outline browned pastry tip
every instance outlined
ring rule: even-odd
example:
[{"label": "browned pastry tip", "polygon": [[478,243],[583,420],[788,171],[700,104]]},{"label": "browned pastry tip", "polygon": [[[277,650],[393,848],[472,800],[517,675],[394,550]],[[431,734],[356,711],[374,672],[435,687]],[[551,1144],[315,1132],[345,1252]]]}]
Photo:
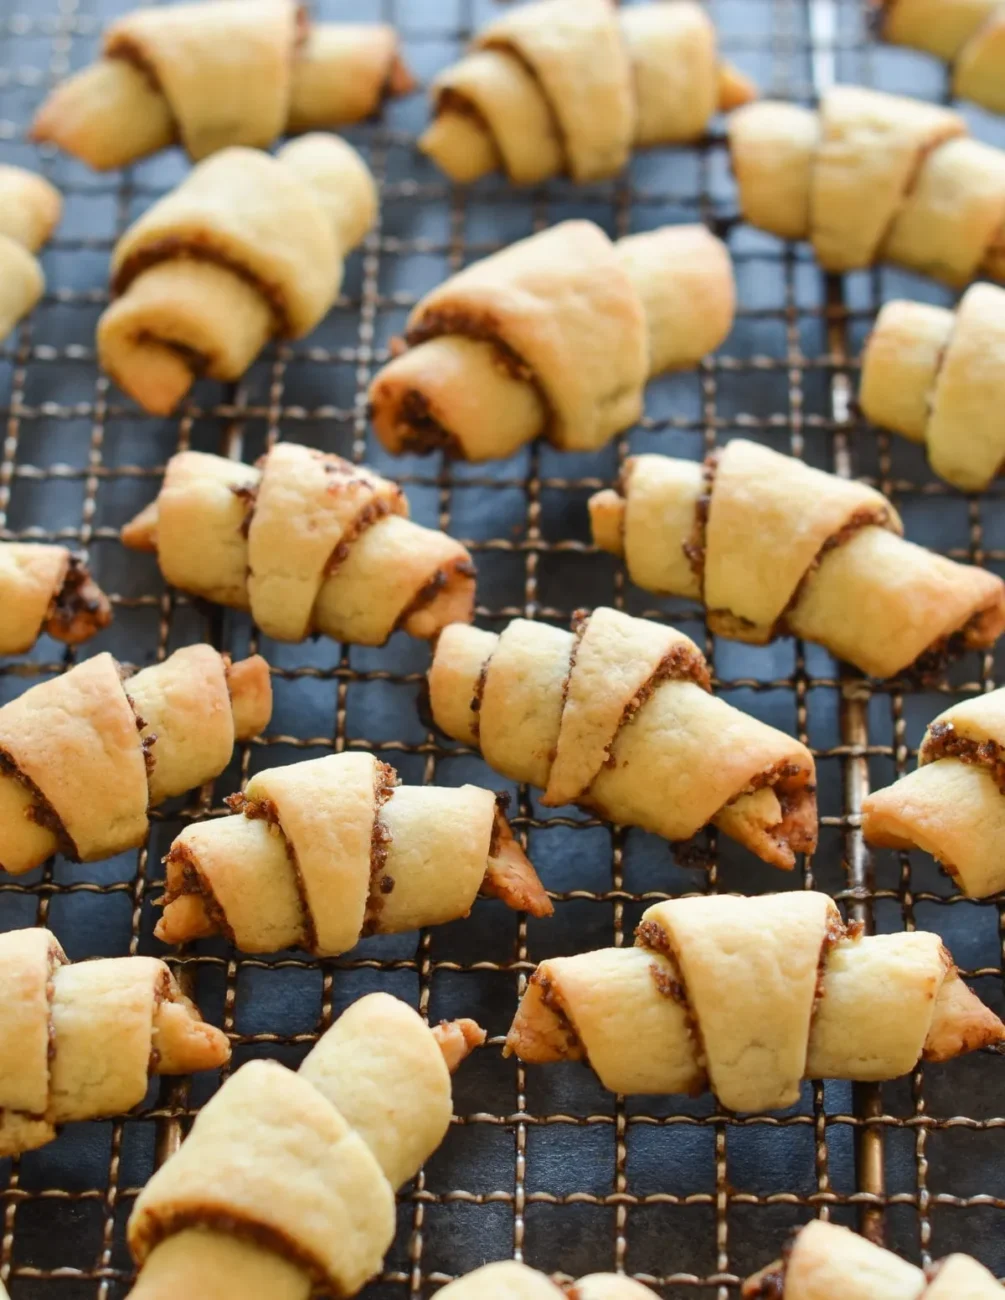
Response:
[{"label": "browned pastry tip", "polygon": [[465,1018],[460,1020],[442,1021],[432,1027],[431,1031],[443,1055],[445,1062],[450,1073],[454,1073],[468,1056],[478,1047],[483,1046],[488,1034],[473,1020]]},{"label": "browned pastry tip", "polygon": [[268,723],[272,712],[272,691],[269,664],[260,654],[246,659],[229,663],[227,671],[227,678],[234,718],[235,738],[240,741],[250,740],[262,732]]},{"label": "browned pastry tip", "polygon": [[66,644],[77,645],[87,641],[112,621],[111,602],[92,577],[84,561],[63,546],[32,543],[0,542],[0,654],[14,654],[28,651],[43,632]]}]

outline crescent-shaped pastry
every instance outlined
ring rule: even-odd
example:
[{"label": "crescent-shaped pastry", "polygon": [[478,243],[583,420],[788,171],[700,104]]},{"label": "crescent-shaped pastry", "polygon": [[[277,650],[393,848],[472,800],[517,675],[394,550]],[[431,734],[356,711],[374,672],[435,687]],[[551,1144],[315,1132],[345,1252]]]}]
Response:
[{"label": "crescent-shaped pastry", "polygon": [[742,1290],[743,1300],[1002,1300],[1003,1289],[987,1269],[969,1256],[954,1253],[925,1271],[835,1223],[813,1220],[798,1231],[782,1258],[748,1279]]},{"label": "crescent-shaped pastry", "polygon": [[514,184],[534,184],[564,173],[580,183],[614,176],[626,163],[633,147],[699,140],[713,115],[753,99],[757,90],[737,69],[718,60],[715,29],[701,6],[691,0],[635,6],[619,11],[607,0],[542,0],[514,7],[481,29],[464,58],[436,76],[431,88],[434,122],[420,139],[419,148],[456,182],[470,182],[502,168]]},{"label": "crescent-shaped pastry", "polygon": [[541,434],[565,450],[593,450],[640,418],[646,379],[667,370],[692,366],[721,343],[732,326],[735,304],[734,278],[728,250],[702,225],[667,227],[622,238],[614,244],[594,223],[575,219],[547,229],[464,269],[427,294],[411,312],[406,331],[407,346],[376,375],[368,392],[374,429],[383,446],[394,453],[447,449],[454,456],[475,461],[507,456]]},{"label": "crescent-shaped pastry", "polygon": [[446,1300],[570,1300],[571,1296],[578,1300],[655,1300],[654,1293],[644,1286],[622,1275],[598,1273],[581,1278],[569,1288],[559,1287],[545,1275],[511,1259],[486,1265],[450,1283],[438,1293]]},{"label": "crescent-shaped pastry", "polygon": [[918,848],[934,856],[965,895],[984,898],[1005,889],[1005,857],[1002,850],[1005,833],[1005,687],[952,705],[929,725],[920,748],[918,768],[890,786],[868,794],[863,804],[863,832],[869,844],[903,850]]},{"label": "crescent-shaped pastry", "polygon": [[204,453],[180,452],[169,461],[159,497],[121,531],[125,546],[156,553],[166,582],[202,598],[250,612],[264,633],[281,641],[298,641],[315,632],[350,644],[382,645],[398,627],[417,637],[430,639],[447,623],[471,620],[474,611],[475,571],[468,550],[456,539],[408,520],[408,502],[400,488],[367,469],[298,445],[280,442],[255,467]]},{"label": "crescent-shaped pastry", "polygon": [[1005,399],[1005,289],[984,283],[971,286],[955,311],[923,303],[897,300],[884,304],[863,352],[859,402],[867,420],[925,445],[933,471],[964,491],[984,491],[1005,466],[1005,422],[1001,415]]},{"label": "crescent-shaped pastry", "polygon": [[651,906],[642,917],[635,948],[613,948],[543,961],[531,978],[507,1038],[507,1050],[531,1065],[571,1059],[588,1061],[605,1087],[621,1094],[666,1094],[714,1092],[723,1106],[743,1113],[783,1109],[798,1101],[802,1079],[891,1080],[912,1071],[919,1060],[942,1061],[1005,1040],[1005,1026],[964,983],[938,935],[919,931],[870,936],[846,929],[831,898],[821,893],[792,892],[751,898],[723,895],[677,899]]},{"label": "crescent-shaped pastry", "polygon": [[964,119],[947,108],[858,86],[835,86],[822,94],[819,110],[771,101],[748,105],[729,117],[728,136],[742,214],[748,222],[783,239],[810,239],[822,266],[830,272],[845,272],[888,260],[961,288],[979,275],[1005,282],[1005,152],[968,138]]},{"label": "crescent-shaped pastry", "polygon": [[890,42],[919,49],[953,65],[951,86],[953,97],[971,100],[994,112],[1005,113],[1005,5],[999,0],[880,0],[882,36]]},{"label": "crescent-shaped pastry", "polygon": [[701,464],[649,454],[628,459],[617,487],[594,494],[589,504],[594,541],[602,549],[625,558],[631,580],[649,591],[692,598],[705,604],[709,629],[718,635],[761,645],[785,633],[823,645],[834,655],[875,676],[887,678],[911,667],[930,674],[958,651],[992,646],[1005,628],[1005,582],[987,570],[955,562],[905,540],[894,505],[873,488],[814,469],[799,460],[743,439],[733,439]]},{"label": "crescent-shaped pastry", "polygon": [[58,85],[41,105],[31,128],[32,140],[52,143],[97,170],[122,167],[179,141],[195,161],[231,145],[268,148],[281,134],[347,125],[375,112],[385,95],[408,93],[414,84],[400,57],[397,33],[388,25],[316,24],[294,0],[207,0],[203,2],[138,9],[114,21],[104,33],[101,59]]},{"label": "crescent-shaped pastry", "polygon": [[168,967],[158,959],[136,956],[69,963],[55,936],[45,929],[23,929],[0,935],[0,1159],[40,1147],[55,1137],[58,1124],[123,1114],[144,1100],[151,1075],[170,1075],[217,1068],[230,1060],[230,1046],[223,1032],[205,1023],[193,1003],[183,996]]},{"label": "crescent-shaped pastry", "polygon": [[512,621],[500,635],[463,625],[448,626],[439,637],[428,679],[433,720],[449,737],[480,748],[484,759],[505,777],[545,788],[541,802],[550,808],[575,802],[616,823],[640,826],[674,841],[686,840],[710,822],[771,864],[791,870],[797,853],[813,851],[817,830],[814,761],[804,745],[712,696],[707,663],[695,643],[675,629],[602,607],[579,619],[574,633],[525,619]]},{"label": "crescent-shaped pastry", "polygon": [[244,792],[227,800],[236,815],[190,825],[175,840],[166,858],[167,882],[163,916],[154,933],[166,943],[181,943],[220,932],[244,952],[271,952],[300,945],[322,958],[349,951],[364,934],[405,932],[467,916],[480,889],[516,909],[547,917],[553,910],[543,886],[513,835],[492,791],[469,785],[458,788],[399,787],[395,770],[368,753],[349,752],[255,773]]},{"label": "crescent-shaped pastry", "polygon": [[44,275],[35,254],[49,239],[62,214],[62,198],[58,190],[42,177],[16,166],[0,165],[0,340],[6,337],[17,323],[37,304],[44,290]]},{"label": "crescent-shaped pastry", "polygon": [[217,777],[229,763],[235,741],[250,739],[265,727],[271,714],[272,697],[268,666],[258,655],[235,664],[212,648],[201,644],[178,650],[166,660],[127,677],[112,655],[103,653],[35,686],[0,708],[0,868],[16,875],[34,869],[57,851],[73,862],[97,861],[140,845],[148,830],[148,808]]},{"label": "crescent-shaped pastry", "polygon": [[198,1296],[203,1300],[308,1300],[315,1285],[340,1298],[353,1295],[379,1268],[395,1233],[395,1189],[416,1173],[445,1137],[452,1114],[450,1072],[486,1035],[469,1019],[429,1028],[409,1006],[384,993],[373,993],[352,1004],[321,1038],[295,1073],[274,1061],[254,1060],[239,1069],[201,1111],[181,1148],[157,1172],[139,1195],[128,1223],[128,1243],[141,1273],[130,1300],[163,1300],[167,1297]]},{"label": "crescent-shaped pastry", "polygon": [[84,562],[63,546],[0,541],[0,655],[20,654],[30,650],[42,632],[67,645],[78,645],[88,640],[112,621],[112,611],[107,596],[93,580]]},{"label": "crescent-shaped pastry", "polygon": [[155,203],[118,240],[111,261],[112,302],[98,320],[97,345],[100,364],[123,390],[151,413],[169,415],[200,374],[228,383],[240,377],[272,336],[297,339],[309,333],[330,310],[341,286],[344,256],[362,240],[375,218],[377,203],[374,181],[362,158],[339,137],[313,133],[285,145],[275,157],[251,148],[231,147],[198,164],[176,189]]}]

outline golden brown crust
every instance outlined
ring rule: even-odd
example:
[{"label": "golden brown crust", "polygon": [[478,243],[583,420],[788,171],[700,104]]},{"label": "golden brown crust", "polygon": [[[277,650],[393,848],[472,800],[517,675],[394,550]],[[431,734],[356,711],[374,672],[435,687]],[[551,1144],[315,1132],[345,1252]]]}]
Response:
[{"label": "golden brown crust", "polygon": [[874,489],[830,475],[755,443],[736,438],[706,461],[701,482],[694,463],[650,455],[629,459],[617,486],[592,498],[591,519],[598,544],[624,554],[630,578],[650,590],[699,598],[708,606],[709,625],[721,635],[761,644],[786,633],[814,641],[874,676],[889,677],[911,668],[926,676],[941,671],[946,657],[963,649],[992,646],[1005,628],[1005,583],[989,571],[948,561],[901,538],[902,525],[892,505]]},{"label": "golden brown crust", "polygon": [[[58,848],[73,861],[93,861],[138,845],[146,835],[148,803],[171,797],[217,776],[229,761],[235,739],[234,706],[227,688],[227,663],[211,646],[191,646],[124,681],[118,663],[108,654],[94,656],[60,676],[33,687],[0,710],[0,798],[6,813],[0,820],[0,862],[7,871],[20,874],[39,865]],[[242,683],[257,678],[254,709],[245,716],[265,724],[272,704],[267,671],[260,661],[245,671],[238,665],[238,712],[246,708]]]},{"label": "golden brown crust", "polygon": [[[451,456],[477,461],[508,456],[540,434],[562,449],[594,449],[639,417],[645,378],[671,369],[691,367],[720,345],[733,324],[735,289],[731,260],[724,244],[702,225],[674,226],[624,237],[613,244],[594,223],[568,220],[466,268],[426,295],[410,315],[405,341],[371,383],[369,400],[374,429],[383,445],[393,453],[444,450]],[[697,322],[692,305],[699,296],[705,305]]]},{"label": "golden brown crust", "polygon": [[150,1298],[174,1295],[242,1296],[248,1300],[307,1300],[315,1283],[336,1296],[354,1295],[378,1269],[395,1232],[395,1188],[413,1176],[440,1144],[450,1124],[452,1108],[449,1062],[458,1063],[485,1035],[472,1021],[462,1020],[431,1029],[412,1008],[380,992],[355,1001],[320,1038],[295,1074],[273,1061],[252,1061],[234,1073],[201,1111],[187,1139],[139,1195],[128,1225],[129,1245],[141,1270],[136,1295]]},{"label": "golden brown crust", "polygon": [[97,170],[125,166],[180,139],[195,160],[224,147],[246,144],[267,149],[280,134],[338,127],[372,115],[387,97],[410,93],[415,84],[401,56],[397,34],[389,25],[309,23],[304,12],[290,0],[257,0],[236,8],[217,0],[162,9],[140,8],[120,18],[106,30],[102,59],[56,86],[38,110],[30,132],[33,140],[53,143]]},{"label": "golden brown crust", "polygon": [[740,191],[740,206],[748,221],[784,238],[811,239],[823,264],[833,271],[848,270],[886,259],[960,287],[978,274],[1005,280],[1001,248],[1005,225],[1005,162],[1000,151],[969,141],[964,120],[941,106],[856,86],[834,86],[823,94],[819,111],[767,101],[746,106],[731,117],[729,131],[732,160]]},{"label": "golden brown crust", "polygon": [[699,140],[716,111],[728,111],[756,96],[756,86],[734,68],[718,61],[715,30],[701,6],[685,0],[672,5],[650,4],[616,10],[605,0],[538,0],[495,19],[477,35],[470,53],[438,75],[430,89],[434,119],[419,145],[455,182],[468,183],[493,170],[504,169],[514,184],[533,184],[565,172],[579,182],[610,177],[623,167],[632,148]]},{"label": "golden brown crust", "polygon": [[1005,466],[1005,437],[997,413],[1005,396],[1001,362],[1005,354],[1005,290],[985,283],[971,286],[954,312],[925,304],[897,301],[885,304],[864,349],[860,398],[863,412],[870,421],[925,443],[933,470],[964,491],[984,491]]},{"label": "golden brown crust", "polygon": [[279,443],[254,467],[190,451],[171,458],[159,499],[121,532],[126,545],[156,549],[164,577],[173,585],[220,603],[250,610],[266,632],[277,639],[297,641],[314,632],[350,643],[381,645],[398,629],[428,640],[450,623],[470,621],[474,613],[475,572],[468,550],[452,537],[409,521],[407,499],[398,487],[364,467],[295,444]]},{"label": "golden brown crust", "polygon": [[793,1103],[802,1078],[892,1079],[912,1070],[921,1058],[940,1061],[1005,1041],[1005,1025],[963,982],[938,936],[922,932],[869,936],[845,928],[826,895],[798,893],[752,898],[716,896],[675,900],[649,908],[638,930],[635,949],[609,949],[543,962],[530,982],[507,1039],[507,1047],[528,1063],[587,1058],[605,1086],[621,1093],[699,1092],[711,1086],[724,1105],[743,1111],[772,1110]]},{"label": "golden brown crust", "polygon": [[237,816],[190,825],[174,842],[167,856],[167,891],[156,935],[166,942],[184,942],[218,932],[245,951],[273,951],[300,945],[322,956],[335,956],[353,947],[362,935],[413,930],[467,915],[480,888],[516,909],[544,917],[553,911],[546,893],[489,791],[467,785],[456,789],[398,786],[395,770],[368,754],[356,751],[256,773],[245,792],[226,801]]},{"label": "golden brown crust", "polygon": [[0,654],[16,654],[28,651],[42,632],[71,646],[87,641],[110,623],[113,614],[108,598],[94,581],[83,561],[64,547],[0,541]]},{"label": "golden brown crust", "polygon": [[230,1058],[227,1035],[202,1021],[195,1006],[183,996],[165,964],[148,957],[125,957],[70,965],[54,936],[44,929],[14,930],[0,937],[0,1061],[0,1156],[14,1155],[50,1140],[61,1123],[123,1113],[144,1099],[150,1074],[178,1074],[217,1068]]},{"label": "golden brown crust", "polygon": [[363,239],[375,216],[377,192],[364,160],[341,138],[314,134],[286,144],[275,157],[247,147],[229,147],[203,160],[177,187],[144,212],[121,236],[113,253],[111,271],[113,301],[97,324],[99,361],[120,386],[151,412],[168,415],[199,373],[227,381],[240,376],[272,335],[301,337],[315,327],[332,305],[340,287],[345,255]]},{"label": "golden brown crust", "polygon": [[499,636],[459,625],[446,629],[438,640],[429,677],[433,719],[454,738],[479,745],[487,762],[508,777],[546,787],[545,802],[555,805],[572,799],[614,821],[646,828],[674,840],[685,840],[710,821],[777,866],[792,868],[796,852],[813,849],[816,827],[814,765],[805,747],[723,703],[708,692],[707,666],[696,647],[678,632],[602,607],[580,622],[576,636],[535,621],[515,620]]}]

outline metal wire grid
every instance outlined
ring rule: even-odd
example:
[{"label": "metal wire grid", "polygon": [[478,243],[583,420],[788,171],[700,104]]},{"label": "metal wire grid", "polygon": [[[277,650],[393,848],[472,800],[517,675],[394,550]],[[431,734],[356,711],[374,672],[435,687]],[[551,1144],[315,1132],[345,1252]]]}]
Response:
[{"label": "metal wire grid", "polygon": [[[559,182],[526,196],[489,181],[467,194],[452,190],[410,151],[424,111],[418,95],[356,133],[382,188],[382,226],[370,236],[331,318],[305,345],[276,347],[231,391],[202,385],[177,421],[155,421],[133,410],[94,368],[93,323],[104,299],[106,254],[129,219],[183,172],[178,159],[160,159],[107,179],[23,144],[25,122],[47,86],[89,58],[107,13],[97,0],[50,0],[0,23],[0,135],[5,160],[41,164],[68,195],[67,219],[45,258],[50,292],[2,353],[6,430],[0,467],[0,536],[69,538],[82,545],[116,605],[116,625],[93,646],[145,664],[200,636],[238,653],[257,648],[270,658],[277,702],[272,728],[191,804],[159,813],[145,849],[93,868],[55,862],[30,877],[0,883],[0,925],[51,924],[72,956],[162,951],[150,933],[162,853],[185,819],[223,814],[222,798],[256,769],[331,749],[376,748],[410,781],[505,783],[418,720],[425,649],[400,636],[379,653],[319,643],[290,648],[263,641],[242,617],[200,608],[162,587],[153,565],[118,545],[117,526],[154,495],[165,458],[185,445],[251,458],[282,435],[373,462],[406,482],[416,516],[464,536],[479,562],[479,616],[494,626],[515,614],[566,621],[576,605],[605,603],[672,619],[705,641],[721,692],[810,744],[819,762],[823,831],[818,858],[787,879],[710,835],[674,857],[654,838],[540,808],[530,790],[515,790],[515,820],[558,903],[554,921],[535,923],[480,901],[468,921],[416,936],[370,939],[341,961],[248,960],[211,941],[169,958],[208,1015],[232,1035],[236,1063],[263,1052],[293,1063],[346,1003],[374,986],[400,993],[429,1015],[476,1014],[493,1036],[455,1081],[456,1122],[442,1150],[400,1199],[398,1239],[368,1297],[419,1295],[486,1260],[513,1255],[567,1277],[611,1266],[637,1275],[669,1297],[735,1294],[739,1279],[772,1257],[787,1227],[816,1212],[861,1225],[916,1259],[969,1248],[1002,1273],[999,1062],[985,1053],[877,1090],[807,1084],[802,1102],[784,1115],[735,1118],[705,1099],[613,1099],[579,1066],[532,1072],[499,1057],[500,1038],[536,959],[627,940],[648,901],[693,890],[822,887],[880,928],[938,928],[987,1001],[1002,1008],[1000,906],[967,902],[918,854],[867,860],[858,827],[864,791],[906,770],[924,725],[950,694],[991,688],[997,679],[994,657],[971,655],[934,689],[863,683],[814,648],[786,643],[760,651],[713,640],[693,607],[670,601],[653,610],[608,557],[594,554],[584,522],[586,493],[610,481],[627,453],[643,447],[693,456],[739,432],[894,492],[912,535],[957,557],[1001,567],[1005,551],[1000,495],[965,500],[928,476],[919,450],[862,430],[851,402],[857,347],[880,302],[898,291],[942,300],[930,285],[885,271],[826,283],[804,252],[728,225],[742,296],[737,326],[725,350],[697,373],[652,384],[643,425],[605,452],[581,457],[533,447],[499,466],[466,468],[429,460],[386,461],[366,430],[365,389],[405,311],[427,286],[473,257],[570,214],[592,215],[615,234],[679,219],[727,220],[735,210],[721,133],[698,149],[641,156],[620,183],[579,192]],[[131,1275],[122,1230],[137,1189],[176,1143],[217,1079],[156,1084],[140,1112],[114,1122],[72,1126],[51,1146],[10,1164],[4,1187],[0,1271],[17,1299],[124,1296]],[[945,77],[922,58],[868,47],[859,0],[720,0],[715,10],[725,49],[775,93],[801,98],[836,77],[942,96]],[[372,12],[350,5],[323,16],[384,17],[405,28],[409,55],[423,77],[453,57],[492,1],[388,0]],[[29,659],[0,666],[0,701],[74,661],[44,642]]]}]

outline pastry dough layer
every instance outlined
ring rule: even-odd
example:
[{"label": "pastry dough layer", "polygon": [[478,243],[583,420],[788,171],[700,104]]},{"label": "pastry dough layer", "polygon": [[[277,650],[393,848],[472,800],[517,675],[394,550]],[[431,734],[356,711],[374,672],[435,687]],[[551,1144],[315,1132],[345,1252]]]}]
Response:
[{"label": "pastry dough layer", "polygon": [[350,950],[363,934],[407,931],[467,916],[480,887],[540,916],[553,910],[540,881],[514,841],[490,791],[467,785],[457,789],[397,787],[395,771],[369,754],[354,751],[256,773],[244,794],[230,800],[238,816],[196,823],[180,833],[168,854],[165,912],[155,932],[164,942],[179,943],[221,931],[244,951],[274,951],[302,944],[323,957]]},{"label": "pastry dough layer", "polygon": [[623,1094],[698,1092],[709,1086],[724,1106],[745,1112],[786,1108],[798,1099],[801,1078],[892,1079],[912,1070],[920,1058],[942,1060],[1005,1039],[1005,1026],[963,983],[937,935],[920,932],[866,937],[845,931],[831,899],[822,894],[796,893],[754,898],[723,896],[677,899],[647,909],[633,949],[608,949],[541,962],[529,984],[507,1038],[507,1049],[531,1064],[570,1059],[588,1060],[606,1088]]},{"label": "pastry dough layer", "polygon": [[485,1036],[470,1020],[430,1029],[410,1007],[380,992],[359,1000],[325,1033],[295,1074],[274,1062],[254,1060],[235,1073],[199,1115],[188,1139],[156,1174],[138,1198],[128,1225],[129,1245],[142,1272],[133,1296],[149,1300],[187,1294],[224,1298],[240,1282],[242,1300],[307,1300],[315,1282],[339,1295],[353,1295],[379,1267],[395,1228],[394,1187],[412,1176],[443,1140],[452,1112],[449,1070],[442,1041],[460,1033],[467,1043],[458,1059]]},{"label": "pastry dough layer", "polygon": [[579,1300],[652,1300],[654,1293],[631,1279],[615,1274],[595,1274],[579,1279],[570,1292],[558,1286],[543,1274],[515,1261],[504,1261],[485,1265],[464,1277],[456,1279],[441,1291],[449,1300],[559,1300],[571,1293]]},{"label": "pastry dough layer", "polygon": [[860,402],[868,420],[926,444],[933,470],[966,492],[985,490],[1005,465],[1005,428],[1000,414],[1005,397],[1005,289],[984,283],[970,287],[955,312],[918,303],[895,301],[884,305],[864,351]]},{"label": "pastry dough layer", "polygon": [[[645,378],[671,369],[692,366],[724,340],[732,325],[736,299],[732,267],[727,248],[703,226],[669,227],[626,237],[613,244],[593,223],[572,220],[527,239],[464,270],[427,295],[412,312],[406,336],[410,347],[389,362],[372,381],[369,395],[375,432],[390,452],[444,450],[471,461],[506,456],[541,433],[562,449],[592,449],[603,444],[641,415]],[[704,307],[697,317],[692,306],[698,298]]]},{"label": "pastry dough layer", "polygon": [[1005,12],[1000,0],[884,0],[882,30],[886,40],[925,51],[953,65],[953,93],[955,97],[972,100],[994,112],[1005,113]]},{"label": "pastry dough layer", "polygon": [[268,666],[257,656],[234,666],[209,646],[192,646],[124,681],[119,664],[107,653],[88,659],[64,674],[35,686],[0,709],[0,865],[15,875],[33,869],[58,850],[75,861],[95,861],[139,845],[146,835],[148,806],[217,777],[229,761],[235,740],[249,739],[266,725],[272,709]]},{"label": "pastry dough layer", "polygon": [[180,140],[195,161],[226,147],[243,145],[267,148],[282,134],[345,125],[373,114],[386,94],[407,93],[414,85],[400,58],[396,31],[387,25],[310,24],[293,0],[252,0],[239,6],[220,0],[138,9],[114,21],[105,32],[102,59],[59,84],[43,103],[32,126],[32,139],[51,142],[98,170],[124,166]]},{"label": "pastry dough layer", "polygon": [[963,119],[942,107],[861,87],[835,86],[823,94],[819,111],[768,101],[745,106],[730,117],[728,132],[741,209],[748,222],[786,239],[810,239],[822,264],[831,271],[845,271],[887,259],[960,287],[978,274],[1005,281],[1001,248],[1005,235],[1005,167],[1001,152],[967,139]]},{"label": "pastry dough layer", "polygon": [[929,1277],[919,1268],[841,1226],[816,1219],[799,1230],[784,1259],[780,1259],[746,1281],[742,1290],[744,1300],[939,1300],[1000,1300],[1003,1291],[991,1272],[965,1255],[952,1255],[929,1269]]},{"label": "pastry dough layer", "polygon": [[168,415],[200,372],[222,380],[238,379],[272,334],[298,338],[310,332],[332,306],[341,284],[344,256],[370,229],[376,210],[375,186],[364,162],[350,146],[336,137],[314,135],[287,145],[274,157],[250,148],[231,147],[201,162],[176,189],[149,208],[120,238],[113,253],[111,271],[113,302],[98,321],[98,347],[100,363],[131,396],[153,413]]},{"label": "pastry dough layer", "polygon": [[168,968],[160,960],[144,957],[113,958],[70,964],[54,936],[45,929],[24,929],[0,935],[0,1158],[39,1147],[54,1137],[57,1124],[124,1113],[144,1099],[150,1074],[178,1074],[217,1067],[229,1060],[230,1050],[225,1034],[202,1021],[195,1006],[182,995]]},{"label": "pastry dough layer", "polygon": [[[701,468],[692,463],[647,454],[627,461],[617,488],[597,493],[589,503],[595,544],[625,558],[630,578],[650,590],[701,599],[707,605],[709,626],[720,635],[761,644],[785,632],[816,642],[874,676],[892,676],[932,653],[937,657],[960,642],[968,648],[992,645],[1005,627],[1005,583],[988,571],[955,563],[904,540],[897,512],[881,494],[861,484],[843,480],[747,440],[733,439]],[[921,313],[908,324],[909,344],[886,366],[890,408],[905,427],[917,419],[917,405],[906,399],[900,379],[931,372],[940,319]],[[877,386],[871,375],[865,386],[873,393]]]},{"label": "pastry dough layer", "polygon": [[263,630],[276,639],[297,641],[316,631],[350,643],[381,645],[399,628],[428,640],[449,622],[472,619],[476,578],[468,551],[452,537],[409,521],[407,501],[399,488],[369,470],[301,446],[279,442],[255,468],[204,453],[183,452],[170,459],[158,499],[122,530],[126,546],[156,552],[166,582],[211,601],[250,611]]},{"label": "pastry dough layer", "polygon": [[1000,849],[1005,828],[1005,688],[951,706],[931,723],[922,742],[918,769],[885,788],[871,793],[863,803],[863,833],[870,844],[899,849],[921,848],[939,861],[966,895],[983,898],[1005,889],[1005,866]]},{"label": "pastry dough layer", "polygon": [[436,77],[430,90],[435,119],[418,144],[455,182],[467,183],[502,167],[515,184],[533,184],[564,173],[579,181],[605,179],[623,169],[632,147],[697,141],[717,111],[728,110],[754,97],[756,89],[740,72],[718,60],[715,30],[701,6],[689,0],[635,6],[618,11],[605,0],[539,0],[516,7],[478,33],[468,54]]},{"label": "pastry dough layer", "polygon": [[697,647],[684,635],[603,607],[580,623],[576,636],[534,621],[514,620],[499,636],[459,625],[446,628],[439,638],[429,676],[431,705],[435,722],[455,739],[479,745],[487,762],[508,777],[547,788],[543,801],[554,806],[572,798],[617,823],[639,825],[673,840],[684,840],[711,821],[775,866],[792,868],[796,853],[813,849],[816,827],[813,761],[805,747],[710,695],[706,665]]},{"label": "pastry dough layer", "polygon": [[43,632],[69,645],[81,644],[109,624],[112,616],[109,600],[91,578],[84,563],[62,546],[0,541],[0,654],[11,655],[29,651]]},{"label": "pastry dough layer", "polygon": [[4,338],[41,298],[45,282],[40,264],[34,255],[48,240],[62,215],[62,198],[58,191],[42,177],[15,166],[0,165],[0,339]]}]

